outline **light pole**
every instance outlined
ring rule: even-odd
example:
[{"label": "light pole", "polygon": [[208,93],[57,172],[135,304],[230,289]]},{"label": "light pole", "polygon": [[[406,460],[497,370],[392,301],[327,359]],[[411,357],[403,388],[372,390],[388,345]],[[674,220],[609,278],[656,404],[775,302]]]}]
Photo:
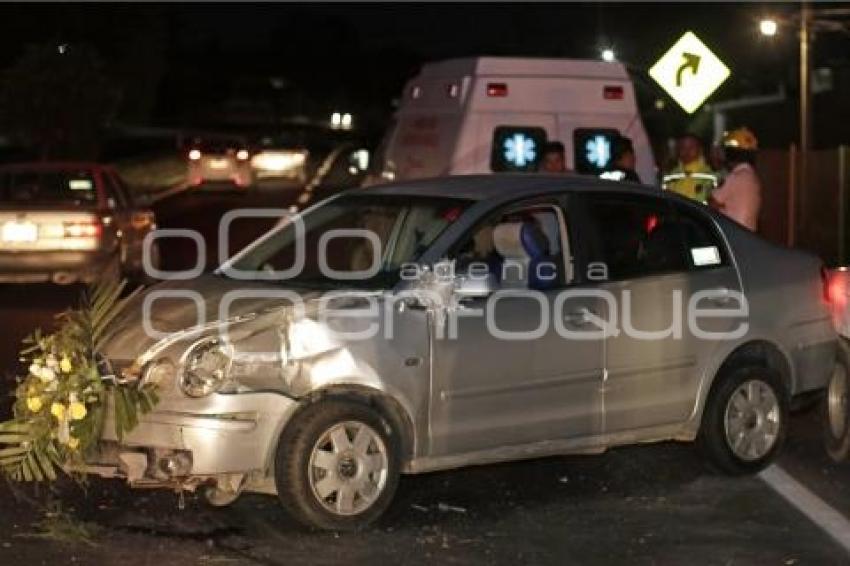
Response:
[{"label": "light pole", "polygon": [[812,115],[811,102],[811,8],[807,2],[803,2],[801,11],[799,37],[800,79],[800,169],[801,186],[805,183],[807,176],[807,153],[811,148],[811,119]]},{"label": "light pole", "polygon": [[798,26],[799,42],[800,114],[800,134],[799,143],[801,152],[811,149],[812,141],[811,67],[812,55],[812,45],[815,31],[830,32],[839,31],[845,33],[850,33],[850,22],[846,21],[850,16],[850,8],[822,8],[813,10],[809,2],[805,0],[801,3],[800,14],[780,19],[766,18],[759,22],[759,29],[762,35],[770,37],[775,36],[780,25],[787,27]]},{"label": "light pole", "polygon": [[[811,72],[813,33],[816,29],[822,31],[840,31],[846,33],[850,32],[850,26],[843,19],[850,17],[850,8],[826,8],[813,11],[808,1],[802,0],[799,16],[782,19],[763,19],[759,25],[760,32],[766,36],[775,36],[780,23],[786,26],[799,23],[799,77],[800,85],[799,102],[800,106],[799,123],[799,166],[796,186],[800,188],[800,193],[805,198],[805,187],[808,177],[808,154],[812,147],[812,121]],[[794,212],[790,209],[789,214],[790,225],[789,244],[794,244]],[[792,197],[791,207],[796,207]]]},{"label": "light pole", "polygon": [[[800,111],[799,116],[799,143],[800,155],[799,170],[801,186],[807,177],[807,152],[811,147],[811,87],[810,83],[811,77],[811,8],[805,0],[801,5],[798,36],[799,42],[799,81],[800,85],[799,96]],[[770,37],[776,35],[779,25],[777,20],[771,18],[760,20],[759,29],[762,35]],[[786,20],[782,24],[788,24],[797,18]]]}]

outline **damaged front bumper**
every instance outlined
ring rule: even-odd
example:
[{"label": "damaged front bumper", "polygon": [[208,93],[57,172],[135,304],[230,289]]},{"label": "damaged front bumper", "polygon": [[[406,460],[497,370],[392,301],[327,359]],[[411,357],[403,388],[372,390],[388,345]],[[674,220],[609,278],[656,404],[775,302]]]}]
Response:
[{"label": "damaged front bumper", "polygon": [[280,431],[296,410],[298,402],[279,393],[239,393],[235,394],[214,394],[202,399],[187,399],[171,406],[164,404],[151,413],[141,416],[138,425],[119,442],[116,436],[112,410],[108,411],[102,439],[97,452],[88,457],[84,471],[102,477],[125,478],[132,487],[166,488],[194,491],[199,485],[215,485],[224,490],[242,490],[275,493],[272,469]]}]

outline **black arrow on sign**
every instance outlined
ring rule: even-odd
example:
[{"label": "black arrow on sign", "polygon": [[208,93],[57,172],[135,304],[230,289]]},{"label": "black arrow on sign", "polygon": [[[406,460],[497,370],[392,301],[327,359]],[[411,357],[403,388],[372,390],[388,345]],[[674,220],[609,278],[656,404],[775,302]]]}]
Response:
[{"label": "black arrow on sign", "polygon": [[695,54],[684,52],[682,55],[684,60],[682,64],[678,69],[676,75],[676,86],[681,88],[683,72],[690,67],[693,75],[697,74],[701,58]]}]

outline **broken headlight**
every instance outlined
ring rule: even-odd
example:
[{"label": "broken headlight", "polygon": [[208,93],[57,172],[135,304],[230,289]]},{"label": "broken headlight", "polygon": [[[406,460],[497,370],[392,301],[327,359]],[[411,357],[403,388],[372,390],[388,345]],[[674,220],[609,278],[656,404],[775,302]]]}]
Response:
[{"label": "broken headlight", "polygon": [[176,369],[174,365],[170,360],[164,358],[149,363],[142,369],[143,384],[147,385],[149,384],[161,388],[169,388],[173,387],[174,377],[176,373]]},{"label": "broken headlight", "polygon": [[181,390],[190,397],[203,397],[219,390],[226,381],[230,369],[232,357],[229,347],[218,340],[207,340],[196,344],[189,349],[184,358],[180,384]]}]

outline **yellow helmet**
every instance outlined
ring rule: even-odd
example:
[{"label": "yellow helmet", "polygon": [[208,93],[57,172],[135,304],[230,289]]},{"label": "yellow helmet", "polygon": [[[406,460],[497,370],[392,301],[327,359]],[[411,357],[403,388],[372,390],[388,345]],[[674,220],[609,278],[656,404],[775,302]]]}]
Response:
[{"label": "yellow helmet", "polygon": [[728,132],[724,132],[722,146],[744,150],[754,151],[758,149],[758,140],[752,131],[744,126]]}]

